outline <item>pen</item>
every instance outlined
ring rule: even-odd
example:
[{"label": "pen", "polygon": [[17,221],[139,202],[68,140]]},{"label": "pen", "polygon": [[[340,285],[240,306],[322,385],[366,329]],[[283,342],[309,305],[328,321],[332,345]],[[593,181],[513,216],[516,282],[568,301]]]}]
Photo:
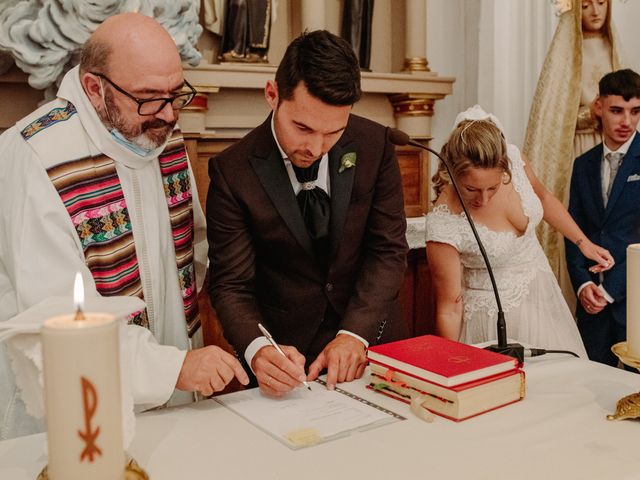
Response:
[{"label": "pen", "polygon": [[[267,330],[261,323],[258,323],[258,327],[269,342],[276,350],[281,355],[286,357],[286,355],[275,341],[272,336]],[[307,382],[308,381],[303,380],[302,382],[307,389],[312,390]]]}]

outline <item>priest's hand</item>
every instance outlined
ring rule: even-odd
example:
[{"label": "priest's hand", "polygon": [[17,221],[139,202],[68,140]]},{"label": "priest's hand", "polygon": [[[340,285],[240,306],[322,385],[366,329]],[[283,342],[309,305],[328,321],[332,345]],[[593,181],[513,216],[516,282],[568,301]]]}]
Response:
[{"label": "priest's hand", "polygon": [[306,380],[306,376],[304,370],[305,358],[295,347],[283,345],[280,346],[285,355],[280,354],[272,345],[262,347],[258,350],[251,361],[251,367],[258,381],[260,389],[266,394],[272,396],[280,396],[290,391],[300,385],[302,381]]},{"label": "priest's hand", "polygon": [[366,349],[363,343],[351,335],[345,334],[338,334],[324,349],[309,368],[308,380],[315,380],[323,369],[327,367],[327,376],[326,378],[327,388],[334,389],[337,382],[348,382],[361,377],[367,364]]},{"label": "priest's hand", "polygon": [[237,358],[217,346],[209,346],[199,349],[187,351],[175,388],[185,391],[197,391],[204,396],[211,396],[214,392],[221,391],[235,377],[244,385],[249,384],[249,378]]}]

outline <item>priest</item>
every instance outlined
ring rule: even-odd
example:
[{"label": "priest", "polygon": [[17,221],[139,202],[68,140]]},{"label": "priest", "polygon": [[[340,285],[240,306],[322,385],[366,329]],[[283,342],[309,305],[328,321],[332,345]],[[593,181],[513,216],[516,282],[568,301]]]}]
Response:
[{"label": "priest", "polygon": [[[69,71],[62,81],[56,99],[36,110],[0,136],[0,318],[2,322],[51,296],[71,295],[75,271],[81,271],[88,296],[134,295],[143,299],[147,307],[131,316],[123,346],[130,361],[122,367],[130,369],[134,401],[142,407],[190,402],[197,391],[205,396],[222,389],[235,375],[242,384],[249,381],[237,358],[215,346],[202,347],[196,294],[203,284],[207,250],[204,219],[182,138],[176,124],[180,109],[188,105],[196,92],[184,78],[179,54],[173,39],[155,20],[139,14],[129,13],[111,17],[98,27],[82,50],[80,65]],[[0,346],[0,439],[38,431],[44,425],[27,415],[17,390],[4,346]]]}]

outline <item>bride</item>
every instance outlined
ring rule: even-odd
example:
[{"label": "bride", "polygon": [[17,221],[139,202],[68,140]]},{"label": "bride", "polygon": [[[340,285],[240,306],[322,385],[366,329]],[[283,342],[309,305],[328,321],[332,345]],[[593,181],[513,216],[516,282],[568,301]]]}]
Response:
[{"label": "bride", "polygon": [[[597,263],[591,268],[595,273],[613,267],[613,259],[608,251],[590,242],[570,216],[564,206],[537,179],[516,146],[506,144],[499,120],[476,106],[458,115],[453,130],[441,153],[448,162],[469,212],[475,222],[493,269],[507,323],[507,336],[536,348],[569,350],[587,358],[577,327],[535,234],[536,227],[542,218],[580,248],[583,255]],[[433,178],[437,198],[434,208],[426,217],[427,253],[436,295],[436,327],[439,335],[466,343],[478,343],[496,339],[497,308],[489,277],[477,244],[443,164]]]}]

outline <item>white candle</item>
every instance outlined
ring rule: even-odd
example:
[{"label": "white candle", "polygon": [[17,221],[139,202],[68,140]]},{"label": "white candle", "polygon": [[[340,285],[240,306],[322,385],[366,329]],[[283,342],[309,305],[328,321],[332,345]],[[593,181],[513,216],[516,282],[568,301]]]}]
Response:
[{"label": "white candle", "polygon": [[632,244],[627,247],[627,351],[629,356],[640,359],[640,244]]},{"label": "white candle", "polygon": [[[85,313],[83,320],[76,320],[74,314],[54,317],[44,321],[42,333],[43,357],[49,462],[48,467],[49,478],[53,480],[72,480],[79,479],[106,480],[123,479],[125,460],[123,447],[118,323],[112,315],[96,313]],[[81,309],[83,302],[76,299],[77,307]]]}]

